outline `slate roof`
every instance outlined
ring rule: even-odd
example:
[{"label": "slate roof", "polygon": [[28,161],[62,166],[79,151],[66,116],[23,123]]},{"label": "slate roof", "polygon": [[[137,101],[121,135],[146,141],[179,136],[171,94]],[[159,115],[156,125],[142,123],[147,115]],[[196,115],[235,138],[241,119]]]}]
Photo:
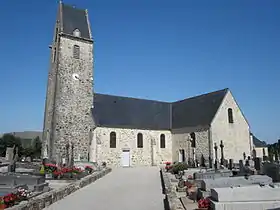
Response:
[{"label": "slate roof", "polygon": [[172,127],[173,129],[185,127],[209,126],[211,123],[228,90],[227,88],[222,90],[216,91],[186,99],[172,103]]},{"label": "slate roof", "polygon": [[97,126],[112,127],[130,128],[149,129],[161,130],[166,130],[171,128],[171,103],[150,100],[131,98],[119,96],[108,95],[95,93],[94,96],[94,102],[93,115]]},{"label": "slate roof", "polygon": [[261,147],[267,147],[268,146],[265,141],[262,141],[258,139],[255,135],[251,133],[251,134],[253,137],[253,143],[256,148]]},{"label": "slate roof", "polygon": [[86,10],[82,9],[79,9],[72,6],[61,3],[60,10],[62,11],[60,11],[62,18],[61,23],[62,21],[62,31],[64,34],[73,35],[73,31],[76,29],[79,29],[82,38],[91,39],[90,34],[90,27],[87,19],[87,15]]},{"label": "slate roof", "polygon": [[190,98],[172,103],[149,100],[101,94],[94,94],[94,102],[93,115],[97,126],[109,127],[132,128],[144,129],[167,130],[185,127],[209,126],[228,90],[227,89],[217,91]]}]

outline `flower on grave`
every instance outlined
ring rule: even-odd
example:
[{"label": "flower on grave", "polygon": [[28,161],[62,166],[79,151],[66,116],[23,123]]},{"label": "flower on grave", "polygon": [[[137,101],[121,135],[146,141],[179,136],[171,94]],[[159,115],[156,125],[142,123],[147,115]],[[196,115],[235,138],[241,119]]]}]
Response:
[{"label": "flower on grave", "polygon": [[73,171],[72,172],[77,174],[82,172],[83,171],[79,168],[75,167],[73,167]]},{"label": "flower on grave", "polygon": [[72,171],[72,169],[70,168],[63,167],[62,169],[61,167],[61,171],[64,175],[64,173],[71,173]]},{"label": "flower on grave", "polygon": [[54,164],[45,164],[44,166],[46,173],[51,173],[55,171],[55,169],[56,171],[58,167]]},{"label": "flower on grave", "polygon": [[208,198],[203,198],[199,200],[198,203],[198,207],[201,208],[209,208],[210,206],[210,199]]},{"label": "flower on grave", "polygon": [[63,174],[62,171],[57,170],[53,172],[53,175],[56,176],[61,176]]},{"label": "flower on grave", "polygon": [[3,200],[6,207],[9,207],[14,205],[17,200],[19,200],[19,199],[18,195],[14,194],[15,193],[11,193],[6,195],[3,197]]},{"label": "flower on grave", "polygon": [[17,196],[20,198],[25,199],[31,196],[31,192],[26,189],[19,187],[17,190]]}]

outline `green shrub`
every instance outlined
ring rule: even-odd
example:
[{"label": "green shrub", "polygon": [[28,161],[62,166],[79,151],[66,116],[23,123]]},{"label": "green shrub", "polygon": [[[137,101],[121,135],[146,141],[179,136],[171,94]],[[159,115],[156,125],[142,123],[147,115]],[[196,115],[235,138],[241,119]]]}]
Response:
[{"label": "green shrub", "polygon": [[174,174],[178,174],[179,171],[183,171],[188,169],[187,163],[183,162],[179,162],[179,163],[174,164],[172,168],[172,171]]}]

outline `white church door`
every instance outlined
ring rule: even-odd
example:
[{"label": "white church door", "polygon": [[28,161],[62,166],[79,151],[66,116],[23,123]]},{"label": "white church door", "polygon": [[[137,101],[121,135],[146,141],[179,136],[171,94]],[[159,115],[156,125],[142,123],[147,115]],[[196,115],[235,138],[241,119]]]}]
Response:
[{"label": "white church door", "polygon": [[122,153],[122,166],[125,167],[129,167],[130,165],[130,150],[126,149],[127,150],[123,150]]}]

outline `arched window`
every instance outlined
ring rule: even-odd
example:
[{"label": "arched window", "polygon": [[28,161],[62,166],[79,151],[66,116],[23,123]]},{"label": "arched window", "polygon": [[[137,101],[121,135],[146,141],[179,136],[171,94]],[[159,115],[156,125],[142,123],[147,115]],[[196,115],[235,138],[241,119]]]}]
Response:
[{"label": "arched window", "polygon": [[110,135],[110,148],[116,148],[116,133],[115,132],[111,132]]},{"label": "arched window", "polygon": [[75,59],[79,59],[80,57],[80,47],[78,45],[74,45],[73,48],[73,56]]},{"label": "arched window", "polygon": [[137,136],[137,147],[139,148],[143,148],[143,134],[142,133],[138,133]]},{"label": "arched window", "polygon": [[80,37],[81,35],[80,31],[78,30],[80,29],[76,29],[73,31],[73,35],[76,37]]},{"label": "arched window", "polygon": [[191,147],[196,148],[196,136],[194,132],[192,132],[191,134],[190,132],[191,142]]},{"label": "arched window", "polygon": [[229,108],[228,111],[228,121],[229,123],[233,123],[234,122],[233,117],[233,112],[231,108]]},{"label": "arched window", "polygon": [[166,135],[162,134],[160,136],[160,148],[165,148],[165,136]]}]

